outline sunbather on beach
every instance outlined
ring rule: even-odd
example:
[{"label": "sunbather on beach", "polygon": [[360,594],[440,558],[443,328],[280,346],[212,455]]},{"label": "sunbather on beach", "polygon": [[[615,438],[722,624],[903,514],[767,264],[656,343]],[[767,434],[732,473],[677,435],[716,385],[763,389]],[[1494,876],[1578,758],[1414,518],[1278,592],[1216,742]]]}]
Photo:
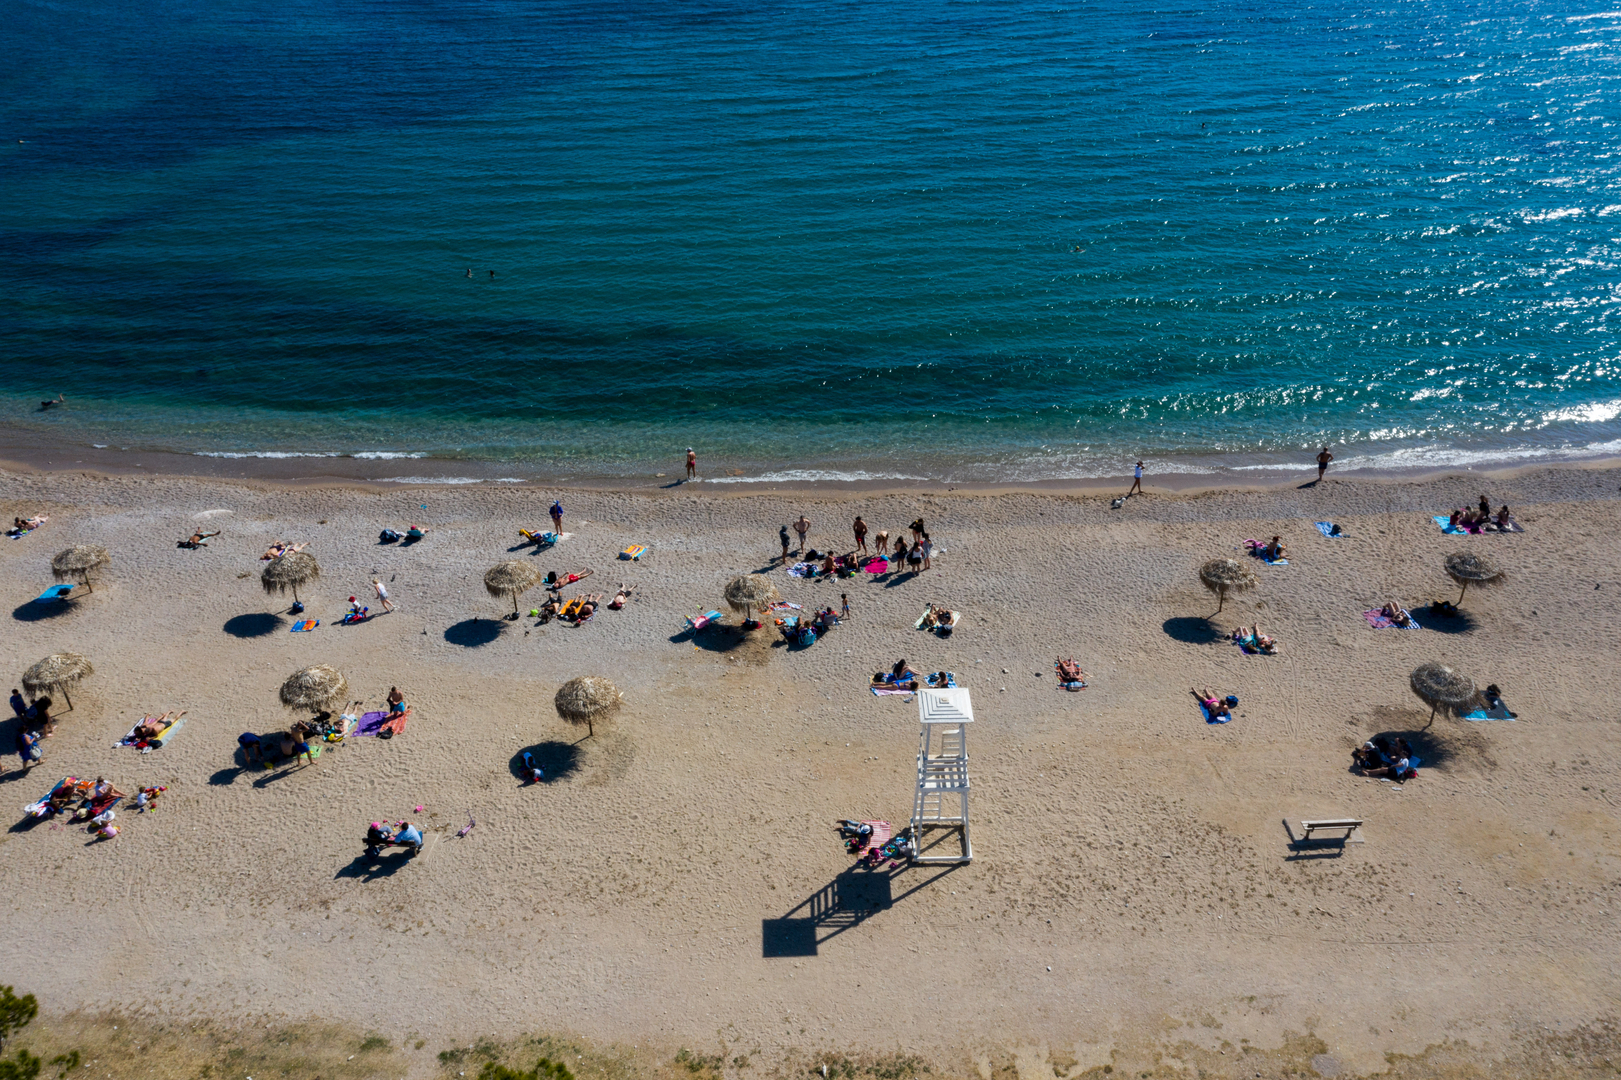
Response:
[{"label": "sunbather on beach", "polygon": [[634,587],[626,584],[621,584],[618,590],[608,605],[612,610],[618,610],[622,608],[634,591]]},{"label": "sunbather on beach", "polygon": [[177,546],[190,549],[195,549],[208,546],[205,540],[220,535],[220,531],[206,533],[199,531],[194,532],[188,539],[178,542]]},{"label": "sunbather on beach", "polygon": [[1217,698],[1207,687],[1203,693],[1196,689],[1190,689],[1207,711],[1211,720],[1231,717],[1231,710],[1230,703],[1236,703],[1236,698],[1230,696],[1226,699]]},{"label": "sunbather on beach", "polygon": [[836,573],[837,569],[837,564],[832,554],[828,553],[824,559],[820,571],[821,575],[826,576],[830,576]]},{"label": "sunbather on beach", "polygon": [[1411,625],[1413,621],[1407,611],[1398,603],[1391,601],[1381,607],[1380,613],[1387,618],[1396,626],[1405,628]]},{"label": "sunbather on beach", "polygon": [[142,739],[153,739],[161,735],[186,714],[185,710],[178,713],[171,711],[156,717],[148,715],[134,729],[135,737]]},{"label": "sunbather on beach", "polygon": [[1057,658],[1055,662],[1055,668],[1060,681],[1066,683],[1084,681],[1084,675],[1077,661],[1072,658]]},{"label": "sunbather on beach", "polygon": [[560,576],[554,571],[548,573],[545,583],[548,589],[557,590],[582,580],[593,573],[592,569],[585,568],[578,572],[573,572]]},{"label": "sunbather on beach", "polygon": [[602,594],[590,594],[577,598],[579,602],[575,612],[575,619],[577,623],[582,623],[590,618],[595,614],[597,606],[602,601]]},{"label": "sunbather on beach", "polygon": [[406,534],[408,538],[419,539],[423,537],[428,530],[424,527],[413,522],[408,528]]}]

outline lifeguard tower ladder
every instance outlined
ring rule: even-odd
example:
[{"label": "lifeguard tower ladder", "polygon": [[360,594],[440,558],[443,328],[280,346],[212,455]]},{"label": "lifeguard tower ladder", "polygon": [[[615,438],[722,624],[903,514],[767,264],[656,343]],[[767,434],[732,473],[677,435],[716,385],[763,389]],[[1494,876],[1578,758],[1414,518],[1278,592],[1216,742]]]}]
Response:
[{"label": "lifeguard tower ladder", "polygon": [[[912,862],[929,865],[963,864],[972,861],[968,800],[970,787],[965,733],[974,718],[968,689],[923,690],[918,693],[921,728],[916,791],[911,822],[914,850]],[[960,839],[960,850],[951,850],[952,833]]]}]

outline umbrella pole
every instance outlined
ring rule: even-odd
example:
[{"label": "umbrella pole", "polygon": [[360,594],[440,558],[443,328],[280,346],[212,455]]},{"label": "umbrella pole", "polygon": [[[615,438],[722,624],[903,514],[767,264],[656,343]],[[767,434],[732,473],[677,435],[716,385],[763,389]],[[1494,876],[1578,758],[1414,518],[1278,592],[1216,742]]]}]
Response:
[{"label": "umbrella pole", "polygon": [[594,727],[592,721],[588,718],[588,737],[594,737]]},{"label": "umbrella pole", "polygon": [[65,684],[59,686],[68,705],[68,711],[72,711],[73,707],[69,693]]},{"label": "umbrella pole", "polygon": [[516,621],[520,616],[520,611],[518,601],[518,592],[513,592],[514,612],[514,618]]},{"label": "umbrella pole", "polygon": [[1467,590],[1468,581],[1463,582],[1463,583],[1458,604],[1461,605]]},{"label": "umbrella pole", "polygon": [[1218,614],[1220,613],[1224,604],[1225,596],[1225,590],[1218,591]]},{"label": "umbrella pole", "polygon": [[86,571],[82,578],[82,582],[85,586],[88,592],[93,593],[93,585],[91,584],[88,571]]}]

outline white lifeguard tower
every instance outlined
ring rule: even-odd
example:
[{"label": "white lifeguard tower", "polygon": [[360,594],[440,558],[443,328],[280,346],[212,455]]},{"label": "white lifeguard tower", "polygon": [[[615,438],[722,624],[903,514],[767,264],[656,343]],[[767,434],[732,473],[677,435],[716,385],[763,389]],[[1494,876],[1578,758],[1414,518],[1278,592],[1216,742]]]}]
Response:
[{"label": "white lifeguard tower", "polygon": [[[963,864],[972,861],[972,850],[969,829],[969,783],[966,729],[974,721],[969,690],[955,688],[938,690],[924,689],[917,692],[921,727],[916,789],[911,823],[914,849],[912,862],[927,865]],[[960,850],[950,850],[951,833],[960,838]]]}]

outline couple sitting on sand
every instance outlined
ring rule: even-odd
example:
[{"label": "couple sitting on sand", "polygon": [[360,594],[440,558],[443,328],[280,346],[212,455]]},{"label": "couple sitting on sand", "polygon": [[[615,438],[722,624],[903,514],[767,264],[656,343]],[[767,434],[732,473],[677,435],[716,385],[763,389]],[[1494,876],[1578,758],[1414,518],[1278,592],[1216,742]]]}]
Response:
[{"label": "couple sitting on sand", "polygon": [[1397,736],[1392,740],[1382,735],[1377,735],[1353,751],[1353,767],[1370,777],[1384,777],[1398,782],[1417,777],[1416,762],[1412,756],[1410,747],[1404,738]]},{"label": "couple sitting on sand", "polygon": [[421,852],[423,841],[422,833],[411,822],[401,821],[396,823],[396,829],[391,831],[384,822],[371,822],[365,839],[366,855],[374,859],[379,856],[384,848],[392,846],[400,846],[408,848],[412,856]]},{"label": "couple sitting on sand", "polygon": [[1232,640],[1247,652],[1257,652],[1268,655],[1275,655],[1281,649],[1276,640],[1261,632],[1258,623],[1249,628],[1239,627],[1233,631]]}]

